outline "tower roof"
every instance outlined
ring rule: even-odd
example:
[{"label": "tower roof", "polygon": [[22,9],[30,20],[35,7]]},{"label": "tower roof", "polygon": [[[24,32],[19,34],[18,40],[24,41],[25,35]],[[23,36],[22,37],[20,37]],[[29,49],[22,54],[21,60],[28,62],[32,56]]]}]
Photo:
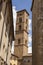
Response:
[{"label": "tower roof", "polygon": [[17,11],[17,13],[24,11],[25,12],[29,15],[29,14],[26,9],[22,9],[24,10]]}]

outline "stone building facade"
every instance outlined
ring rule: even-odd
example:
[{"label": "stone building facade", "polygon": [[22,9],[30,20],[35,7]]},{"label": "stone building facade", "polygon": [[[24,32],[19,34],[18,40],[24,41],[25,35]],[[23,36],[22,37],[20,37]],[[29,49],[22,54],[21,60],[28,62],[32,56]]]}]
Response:
[{"label": "stone building facade", "polygon": [[[28,51],[28,22],[29,12],[28,14],[27,10],[23,9],[25,10],[18,11],[17,14],[16,26],[15,37],[14,50],[14,54],[12,54],[11,61],[11,65],[28,65],[32,65],[32,54],[29,54]],[[13,61],[13,64],[12,63]],[[17,63],[16,64],[16,62],[17,62]]]},{"label": "stone building facade", "polygon": [[32,50],[33,48],[32,55],[32,65],[43,65],[43,0],[32,0],[32,9],[31,7],[32,13],[32,33],[33,31],[32,36],[32,40],[33,38],[32,43]]},{"label": "stone building facade", "polygon": [[12,42],[14,39],[14,35],[13,22],[12,11],[12,7],[11,0],[0,0],[0,65],[10,65],[11,50]]}]

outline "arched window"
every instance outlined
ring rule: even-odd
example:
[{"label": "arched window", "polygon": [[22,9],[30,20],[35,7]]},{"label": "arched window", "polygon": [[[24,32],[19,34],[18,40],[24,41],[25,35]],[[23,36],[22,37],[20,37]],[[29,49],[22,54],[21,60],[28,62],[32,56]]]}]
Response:
[{"label": "arched window", "polygon": [[21,30],[21,25],[19,25],[19,30]]}]

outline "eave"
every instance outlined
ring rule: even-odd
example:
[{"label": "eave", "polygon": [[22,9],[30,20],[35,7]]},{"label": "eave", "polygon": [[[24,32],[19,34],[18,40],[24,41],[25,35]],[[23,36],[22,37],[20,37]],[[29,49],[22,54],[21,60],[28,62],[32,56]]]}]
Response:
[{"label": "eave", "polygon": [[34,1],[35,0],[32,0],[32,3],[31,10],[32,12]]}]

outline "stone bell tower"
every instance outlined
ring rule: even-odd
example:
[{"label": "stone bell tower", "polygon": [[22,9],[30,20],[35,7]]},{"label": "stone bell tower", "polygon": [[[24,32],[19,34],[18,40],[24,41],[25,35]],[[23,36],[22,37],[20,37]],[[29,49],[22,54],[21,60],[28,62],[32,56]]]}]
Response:
[{"label": "stone bell tower", "polygon": [[32,0],[32,33],[33,31],[32,36],[33,36],[32,39],[32,65],[43,65],[43,0]]},{"label": "stone bell tower", "polygon": [[20,58],[22,58],[22,56],[27,55],[28,51],[28,45],[27,47],[28,43],[28,15],[29,15],[27,11],[25,9],[20,11],[19,12],[18,10],[17,15],[16,28],[15,41],[15,48],[14,46],[15,50],[14,48],[14,54]]}]

